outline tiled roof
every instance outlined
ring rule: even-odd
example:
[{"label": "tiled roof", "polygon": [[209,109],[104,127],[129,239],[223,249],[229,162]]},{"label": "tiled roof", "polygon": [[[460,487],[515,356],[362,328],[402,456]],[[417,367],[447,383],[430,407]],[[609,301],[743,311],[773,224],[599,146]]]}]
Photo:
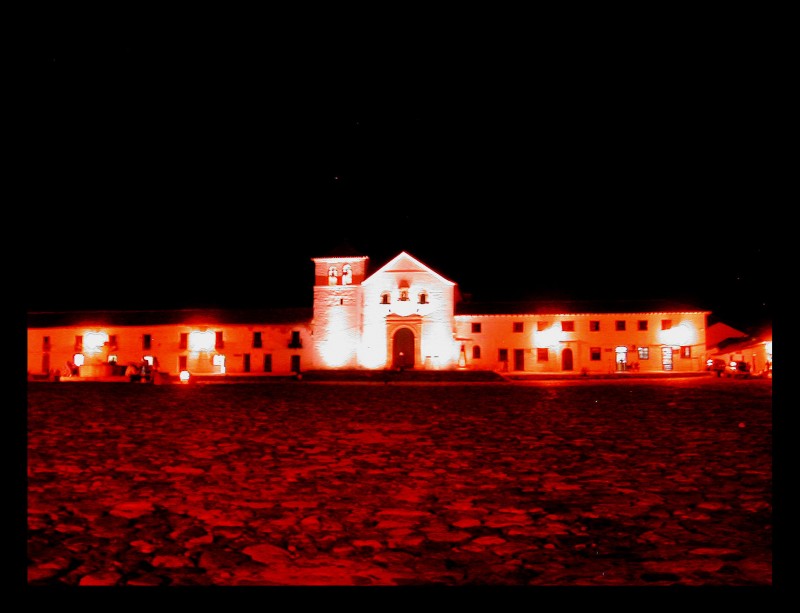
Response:
[{"label": "tiled roof", "polygon": [[734,353],[763,343],[766,341],[771,341],[772,337],[771,327],[768,329],[763,329],[760,333],[745,338],[739,337],[730,337],[718,342],[715,348],[718,351],[724,351],[727,353]]},{"label": "tiled roof", "polygon": [[309,307],[289,307],[285,308],[243,309],[187,309],[165,310],[103,311],[45,312],[28,312],[27,317],[27,326],[32,328],[41,327],[55,327],[79,325],[131,326],[181,324],[310,324],[314,310]]}]

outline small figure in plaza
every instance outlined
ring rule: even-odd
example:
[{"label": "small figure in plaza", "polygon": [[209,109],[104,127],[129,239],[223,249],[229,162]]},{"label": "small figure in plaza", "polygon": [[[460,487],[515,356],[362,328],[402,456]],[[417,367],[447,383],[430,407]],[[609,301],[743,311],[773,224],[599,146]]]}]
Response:
[{"label": "small figure in plaza", "polygon": [[136,382],[140,381],[141,377],[139,368],[134,362],[130,362],[126,368],[125,375],[129,378],[130,382]]}]

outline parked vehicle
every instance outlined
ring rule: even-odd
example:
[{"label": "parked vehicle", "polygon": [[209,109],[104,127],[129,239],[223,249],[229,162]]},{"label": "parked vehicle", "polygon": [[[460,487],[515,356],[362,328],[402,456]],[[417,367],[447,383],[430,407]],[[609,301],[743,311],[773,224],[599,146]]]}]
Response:
[{"label": "parked vehicle", "polygon": [[709,371],[716,372],[717,377],[720,377],[726,369],[726,364],[724,360],[720,359],[708,359],[706,363],[706,370]]},{"label": "parked vehicle", "polygon": [[750,378],[750,367],[748,363],[743,361],[731,361],[726,369],[724,373],[724,377],[741,378]]}]

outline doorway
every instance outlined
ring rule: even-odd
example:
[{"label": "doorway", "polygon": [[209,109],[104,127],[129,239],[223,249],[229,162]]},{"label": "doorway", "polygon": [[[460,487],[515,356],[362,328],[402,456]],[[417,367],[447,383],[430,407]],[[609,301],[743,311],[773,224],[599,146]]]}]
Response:
[{"label": "doorway", "polygon": [[524,349],[514,349],[514,371],[524,371]]},{"label": "doorway", "polygon": [[393,368],[400,369],[413,368],[415,363],[415,342],[414,333],[408,328],[400,328],[395,333],[393,337]]},{"label": "doorway", "polygon": [[572,371],[574,367],[573,366],[573,352],[571,348],[566,348],[562,350],[562,370],[567,371]]}]

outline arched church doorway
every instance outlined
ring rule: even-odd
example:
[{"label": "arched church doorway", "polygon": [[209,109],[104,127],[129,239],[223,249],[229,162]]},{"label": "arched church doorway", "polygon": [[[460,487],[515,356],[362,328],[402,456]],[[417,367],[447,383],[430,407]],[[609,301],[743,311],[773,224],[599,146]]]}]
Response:
[{"label": "arched church doorway", "polygon": [[562,349],[562,370],[567,371],[573,371],[573,354],[572,349],[568,348]]},{"label": "arched church doorway", "polygon": [[408,328],[400,328],[395,333],[393,337],[393,368],[399,369],[414,368],[415,344],[414,333]]}]

